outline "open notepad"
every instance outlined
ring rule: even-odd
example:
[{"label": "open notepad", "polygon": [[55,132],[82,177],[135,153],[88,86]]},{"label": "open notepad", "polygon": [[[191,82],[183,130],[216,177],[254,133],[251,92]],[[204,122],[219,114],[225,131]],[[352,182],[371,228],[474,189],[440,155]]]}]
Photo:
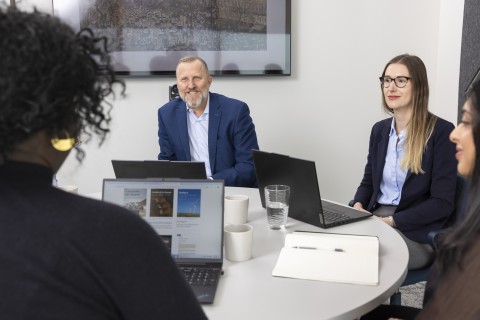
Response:
[{"label": "open notepad", "polygon": [[285,243],[280,253],[277,263],[272,272],[272,276],[335,282],[368,285],[378,285],[379,279],[379,239],[374,236],[352,235],[309,232],[294,232],[286,236]]}]

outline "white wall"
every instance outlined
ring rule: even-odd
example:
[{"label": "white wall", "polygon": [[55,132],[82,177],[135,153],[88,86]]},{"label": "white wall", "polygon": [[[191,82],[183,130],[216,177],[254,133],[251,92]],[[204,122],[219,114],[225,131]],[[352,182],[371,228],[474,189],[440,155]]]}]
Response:
[{"label": "white wall", "polygon": [[[265,78],[215,78],[210,90],[246,101],[250,106],[261,149],[316,161],[320,187],[323,197],[341,202],[347,202],[351,199],[362,176],[367,154],[368,142],[371,126],[385,116],[381,107],[381,93],[378,79],[386,62],[394,56],[405,52],[420,56],[426,64],[429,75],[431,91],[430,109],[435,113],[456,124],[457,97],[463,13],[463,0],[405,0],[400,2],[393,0],[324,0],[318,1],[292,0],[292,76]],[[96,144],[84,145],[88,157],[79,165],[72,153],[58,174],[59,184],[78,184],[81,193],[100,192],[102,177],[113,177],[110,159],[156,159],[158,150],[156,109],[168,100],[168,86],[174,83],[174,78],[127,79],[127,98],[114,101],[112,132],[107,142],[99,149]],[[49,8],[49,0],[23,1],[25,5],[38,4],[43,8]]]}]

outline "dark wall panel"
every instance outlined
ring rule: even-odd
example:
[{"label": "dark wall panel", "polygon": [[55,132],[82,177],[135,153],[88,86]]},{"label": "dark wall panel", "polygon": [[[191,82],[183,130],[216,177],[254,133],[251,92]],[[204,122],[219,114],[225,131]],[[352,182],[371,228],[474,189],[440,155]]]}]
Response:
[{"label": "dark wall panel", "polygon": [[476,0],[465,0],[464,9],[463,31],[462,36],[461,59],[460,69],[458,110],[460,111],[465,101],[465,89],[475,74],[475,73],[480,66],[480,1]]}]

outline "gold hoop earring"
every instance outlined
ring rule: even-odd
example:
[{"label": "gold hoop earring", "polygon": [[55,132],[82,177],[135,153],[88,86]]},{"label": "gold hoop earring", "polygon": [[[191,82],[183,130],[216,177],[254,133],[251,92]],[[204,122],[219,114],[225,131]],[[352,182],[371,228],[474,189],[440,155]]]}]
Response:
[{"label": "gold hoop earring", "polygon": [[68,132],[64,131],[65,133],[66,138],[59,138],[57,137],[50,140],[52,147],[58,151],[65,152],[70,150],[75,146],[76,140],[75,138],[71,138]]}]

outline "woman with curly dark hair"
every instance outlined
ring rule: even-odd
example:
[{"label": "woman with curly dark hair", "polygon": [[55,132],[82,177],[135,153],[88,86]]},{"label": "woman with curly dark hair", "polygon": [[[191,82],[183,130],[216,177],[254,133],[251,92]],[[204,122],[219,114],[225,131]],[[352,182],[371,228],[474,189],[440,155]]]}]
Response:
[{"label": "woman with curly dark hair", "polygon": [[87,140],[97,134],[102,142],[108,132],[110,105],[105,103],[105,98],[114,92],[113,85],[125,86],[115,77],[106,48],[106,39],[95,37],[91,31],[85,30],[75,35],[72,29],[57,19],[39,12],[25,13],[16,10],[0,8],[0,297],[0,315],[5,319],[204,319],[205,315],[156,232],[139,217],[123,208],[63,191],[51,185],[53,175],[60,167],[72,149],[76,149],[79,162],[85,154],[76,142],[78,137]]}]

